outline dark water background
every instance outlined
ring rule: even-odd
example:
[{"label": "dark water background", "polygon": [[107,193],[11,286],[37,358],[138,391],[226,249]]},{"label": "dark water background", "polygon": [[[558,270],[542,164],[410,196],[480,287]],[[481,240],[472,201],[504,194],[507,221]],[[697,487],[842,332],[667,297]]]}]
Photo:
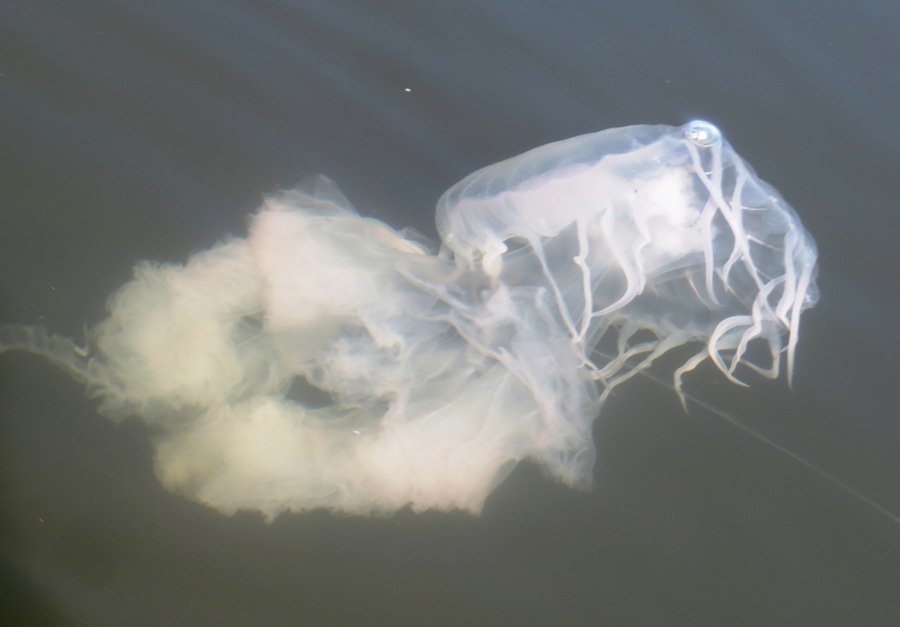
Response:
[{"label": "dark water background", "polygon": [[[689,380],[692,391],[891,510],[900,514],[900,241],[900,4],[893,2],[783,1],[651,2],[462,0],[448,1],[0,1],[0,322],[39,322],[73,337],[102,317],[105,297],[128,279],[135,259],[180,261],[228,233],[241,234],[262,193],[321,171],[337,181],[362,213],[434,234],[432,206],[444,188],[479,167],[553,140],[634,122],[680,124],[696,116],[714,121],[743,156],[794,205],[819,244],[821,303],[804,317],[793,392],[781,381],[739,390],[708,369]],[[163,491],[153,476],[149,435],[137,424],[112,425],[66,376],[34,357],[6,354],[0,360],[0,622],[4,625],[887,625],[900,623],[900,526],[796,462],[706,412],[682,413],[670,391],[644,380],[622,387],[595,425],[599,454],[594,492],[578,493],[556,486],[525,463],[491,496],[482,518],[434,513],[370,520],[317,513],[281,516],[269,527],[250,514],[227,518]]]}]

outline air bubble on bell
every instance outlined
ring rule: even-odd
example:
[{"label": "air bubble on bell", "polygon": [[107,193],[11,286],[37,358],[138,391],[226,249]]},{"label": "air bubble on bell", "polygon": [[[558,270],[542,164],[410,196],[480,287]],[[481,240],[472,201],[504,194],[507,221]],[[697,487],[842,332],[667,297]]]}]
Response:
[{"label": "air bubble on bell", "polygon": [[707,121],[699,120],[694,120],[683,126],[685,137],[695,144],[702,147],[709,147],[717,143],[721,140],[721,133],[717,127]]}]

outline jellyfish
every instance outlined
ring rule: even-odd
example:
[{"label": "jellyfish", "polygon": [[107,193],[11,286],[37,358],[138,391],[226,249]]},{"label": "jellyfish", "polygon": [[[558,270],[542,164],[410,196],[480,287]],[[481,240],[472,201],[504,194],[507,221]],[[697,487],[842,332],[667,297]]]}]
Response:
[{"label": "jellyfish", "polygon": [[681,127],[640,125],[607,130],[546,145],[473,173],[449,189],[437,202],[438,243],[358,214],[332,182],[322,176],[299,188],[270,195],[251,218],[247,237],[229,237],[180,264],[140,261],[131,280],[110,297],[107,318],[88,330],[83,345],[35,326],[7,325],[0,329],[0,351],[18,349],[42,355],[83,383],[103,414],[115,420],[138,418],[152,431],[155,473],[166,488],[226,514],[252,509],[271,519],[283,512],[324,508],[357,515],[386,514],[405,508],[480,512],[488,495],[520,460],[532,460],[563,485],[589,489],[596,455],[591,427],[611,391],[674,349],[693,347],[669,376],[684,403],[683,380],[705,360],[730,381],[744,386],[748,373],[777,378],[783,363],[790,379],[802,312],[816,303],[816,246],[792,208],[744,162],[713,125],[699,120]]}]

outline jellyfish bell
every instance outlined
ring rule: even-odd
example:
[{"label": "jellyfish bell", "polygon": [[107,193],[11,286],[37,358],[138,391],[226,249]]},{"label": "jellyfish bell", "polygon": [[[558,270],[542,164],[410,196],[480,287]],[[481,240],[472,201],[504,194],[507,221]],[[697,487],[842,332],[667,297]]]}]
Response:
[{"label": "jellyfish bell", "polygon": [[[682,376],[707,359],[738,384],[744,367],[775,378],[784,352],[790,373],[801,312],[815,303],[816,248],[791,207],[737,155],[713,125],[695,121],[683,127],[634,126],[587,135],[544,146],[474,173],[450,189],[437,203],[440,252],[420,238],[358,214],[326,178],[317,179],[303,188],[271,196],[252,219],[248,238],[230,238],[180,265],[140,262],[133,278],[109,300],[109,317],[89,331],[86,348],[32,326],[0,328],[0,350],[21,349],[44,355],[83,381],[109,417],[136,416],[156,431],[155,471],[165,487],[226,513],[249,508],[268,516],[320,507],[358,514],[385,513],[402,508],[480,511],[488,494],[516,462],[531,458],[567,486],[590,487],[595,453],[591,425],[609,391],[678,346],[696,345],[699,351],[671,374],[680,395]],[[319,393],[319,401],[292,393],[298,382]],[[762,365],[748,359],[752,351],[768,357]]]},{"label": "jellyfish bell", "polygon": [[[707,357],[733,381],[739,364],[774,378],[778,375],[781,352],[786,352],[790,377],[801,311],[816,304],[816,245],[792,208],[741,159],[713,124],[695,120],[681,127],[638,126],[611,129],[546,145],[473,173],[447,191],[438,202],[437,223],[443,241],[462,263],[482,265],[484,272],[506,285],[522,276],[544,282],[553,294],[558,316],[588,366],[592,364],[591,351],[603,335],[613,330],[619,333],[619,357],[596,365],[599,377],[612,384],[636,373],[640,368],[622,372],[624,355],[647,352],[646,364],[673,347],[695,341],[705,342],[706,348],[680,370],[678,378]],[[761,367],[743,358],[753,340],[768,344],[769,363]],[[657,341],[628,348],[628,339],[640,330],[655,334]],[[515,254],[507,254],[509,241],[526,242]]]}]

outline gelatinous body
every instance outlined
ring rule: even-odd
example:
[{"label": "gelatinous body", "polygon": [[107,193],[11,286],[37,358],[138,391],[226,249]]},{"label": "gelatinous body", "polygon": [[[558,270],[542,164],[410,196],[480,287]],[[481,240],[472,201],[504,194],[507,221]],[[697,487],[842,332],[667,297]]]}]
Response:
[{"label": "gelatinous body", "polygon": [[[314,188],[273,195],[253,218],[247,239],[230,239],[180,265],[138,264],[134,279],[110,298],[110,317],[90,330],[87,353],[64,338],[46,335],[40,328],[9,326],[0,333],[0,349],[19,348],[46,355],[84,381],[110,417],[134,415],[158,429],[156,472],[167,487],[225,512],[254,508],[271,517],[282,511],[326,507],[353,513],[389,512],[403,507],[480,510],[487,495],[517,460],[533,459],[566,485],[589,487],[594,459],[591,425],[607,393],[673,348],[695,344],[697,352],[672,374],[680,394],[681,377],[707,358],[735,383],[745,368],[776,378],[783,353],[790,375],[802,310],[815,304],[816,248],[791,207],[736,154],[712,124],[693,122],[683,127],[639,126],[608,130],[544,146],[474,173],[443,194],[436,215],[443,248],[436,256],[418,239],[357,214],[325,178]],[[747,358],[753,345],[767,360],[755,364]],[[312,402],[311,386],[327,394],[327,402]]]}]

